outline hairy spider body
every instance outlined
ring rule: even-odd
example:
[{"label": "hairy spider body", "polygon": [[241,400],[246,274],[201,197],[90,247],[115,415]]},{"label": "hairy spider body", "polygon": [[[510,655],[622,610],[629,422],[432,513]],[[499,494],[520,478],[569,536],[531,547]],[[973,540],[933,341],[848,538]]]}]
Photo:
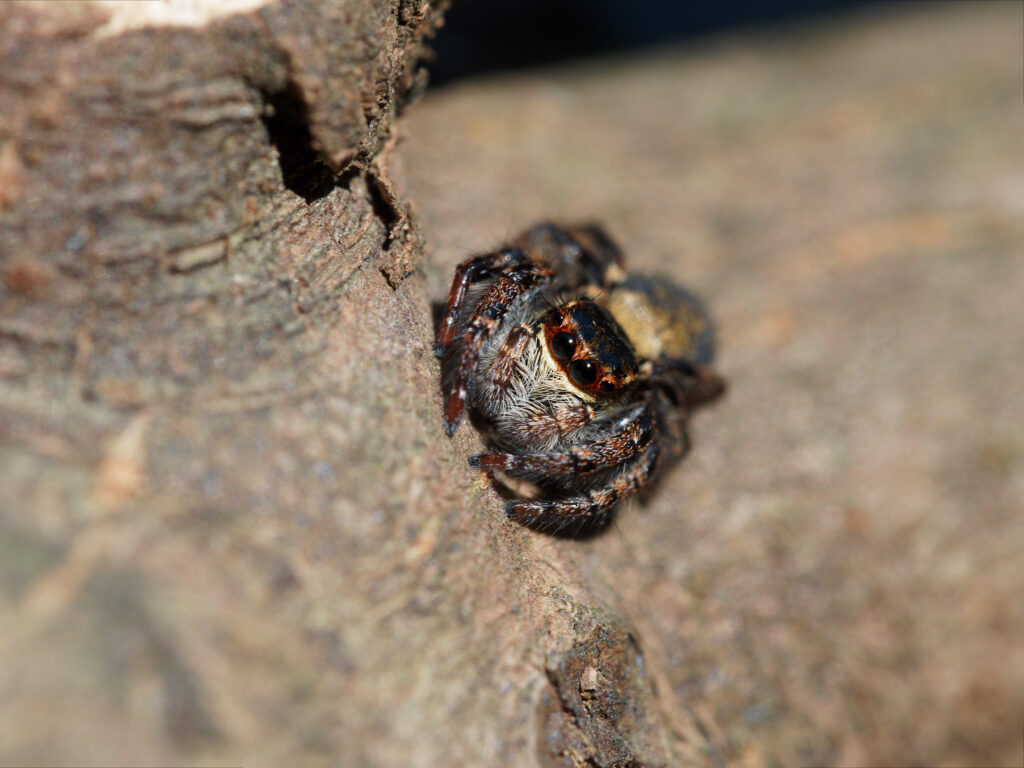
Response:
[{"label": "hairy spider body", "polygon": [[458,266],[438,333],[436,352],[442,358],[446,432],[452,436],[467,409],[480,427],[491,452],[470,457],[470,465],[534,484],[531,497],[509,500],[506,510],[510,518],[539,527],[603,521],[618,502],[647,487],[665,462],[681,457],[688,448],[686,424],[690,409],[716,398],[724,389],[724,382],[706,367],[713,353],[710,324],[700,303],[686,291],[663,281],[624,273],[620,251],[600,228],[592,226],[564,228],[546,222],[525,232],[505,249],[469,259]]}]

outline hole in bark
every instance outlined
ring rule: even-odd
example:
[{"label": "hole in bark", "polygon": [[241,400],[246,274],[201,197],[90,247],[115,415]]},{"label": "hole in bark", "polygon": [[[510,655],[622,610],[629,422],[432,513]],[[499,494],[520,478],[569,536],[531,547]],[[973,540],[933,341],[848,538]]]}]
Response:
[{"label": "hole in bark", "polygon": [[284,90],[275,92],[262,92],[268,107],[261,119],[267,130],[271,143],[277,148],[283,183],[290,190],[300,196],[308,203],[321,199],[328,194],[335,184],[334,174],[313,146],[309,123],[308,108],[296,84],[290,81]]}]

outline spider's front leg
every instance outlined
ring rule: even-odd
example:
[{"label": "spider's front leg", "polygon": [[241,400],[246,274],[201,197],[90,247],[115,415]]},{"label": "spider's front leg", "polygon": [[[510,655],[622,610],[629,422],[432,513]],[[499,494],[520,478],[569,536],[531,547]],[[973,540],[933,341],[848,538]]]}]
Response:
[{"label": "spider's front leg", "polygon": [[530,262],[508,266],[480,298],[464,333],[458,365],[455,371],[445,410],[445,432],[452,437],[465,410],[469,384],[478,369],[482,350],[511,310],[551,285],[555,278],[554,273],[544,266]]},{"label": "spider's front leg", "polygon": [[544,222],[525,231],[515,240],[514,245],[525,252],[533,259],[549,265],[565,277],[566,284],[573,288],[591,285],[603,288],[622,279],[624,274],[622,252],[601,227],[592,224],[563,227],[550,222]]},{"label": "spider's front leg", "polygon": [[531,524],[549,517],[565,521],[576,519],[593,519],[608,511],[620,501],[638,492],[648,484],[656,469],[661,456],[658,440],[653,440],[643,452],[607,485],[580,495],[553,499],[520,499],[506,503],[506,513],[510,519]]},{"label": "spider's front leg", "polygon": [[536,331],[524,322],[509,332],[497,353],[483,385],[482,396],[494,404],[504,400],[512,383],[516,366],[529,344]]},{"label": "spider's front leg", "polygon": [[498,252],[470,258],[457,267],[438,333],[434,351],[436,356],[442,357],[453,339],[457,324],[463,308],[467,292],[471,284],[475,283],[507,268],[524,263],[529,258],[521,249],[509,248]]},{"label": "spider's front leg", "polygon": [[469,460],[470,465],[479,468],[504,471],[514,476],[537,480],[553,475],[569,476],[586,474],[626,464],[644,450],[655,434],[650,407],[645,403],[631,409],[616,420],[611,432],[606,436],[589,444],[575,445],[562,452],[527,454],[491,453],[473,455]]}]

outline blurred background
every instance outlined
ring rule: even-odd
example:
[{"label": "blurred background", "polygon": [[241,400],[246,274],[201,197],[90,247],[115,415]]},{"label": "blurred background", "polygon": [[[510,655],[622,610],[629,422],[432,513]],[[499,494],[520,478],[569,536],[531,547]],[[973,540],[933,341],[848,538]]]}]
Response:
[{"label": "blurred background", "polygon": [[623,248],[629,268],[684,284],[704,299],[719,329],[717,368],[731,384],[726,398],[692,419],[693,450],[645,508],[627,504],[612,535],[561,546],[530,542],[621,614],[636,632],[675,732],[686,732],[695,711],[712,736],[689,741],[725,766],[1019,765],[1024,704],[1024,575],[1018,561],[1024,546],[1024,313],[1024,198],[1021,5],[1008,3],[666,3],[650,2],[456,3],[437,39],[431,89],[403,115],[401,155],[426,247],[425,275],[433,298],[444,297],[455,265],[470,253],[490,250],[540,219],[600,221]]},{"label": "blurred background", "polygon": [[683,3],[670,0],[637,0],[627,3],[616,0],[489,0],[485,2],[455,2],[434,42],[435,60],[430,64],[431,84],[442,85],[457,79],[504,70],[538,67],[584,57],[651,46],[678,44],[690,39],[754,26],[779,28],[794,22],[809,22],[856,12],[867,4],[861,0],[738,0],[726,3]]}]

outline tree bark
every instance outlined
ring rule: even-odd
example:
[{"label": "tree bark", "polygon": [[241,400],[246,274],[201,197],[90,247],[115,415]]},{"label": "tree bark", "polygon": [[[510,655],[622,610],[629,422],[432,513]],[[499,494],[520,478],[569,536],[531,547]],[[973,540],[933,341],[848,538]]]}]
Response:
[{"label": "tree bark", "polygon": [[[739,765],[1011,764],[1019,758],[1024,692],[1022,577],[1024,441],[1011,414],[1024,413],[1020,175],[1019,13],[1011,7],[968,5],[865,17],[840,26],[730,39],[692,49],[456,85],[395,114],[420,87],[415,62],[445,8],[413,2],[237,0],[160,18],[164,4],[0,4],[0,764],[652,767]],[[544,218],[601,220],[625,248],[629,265],[694,286],[718,322],[728,399],[695,419],[693,452],[645,506],[628,505],[611,531],[590,541],[554,540],[507,522],[488,480],[465,463],[480,441],[467,425],[450,441],[443,432],[431,304],[444,296],[454,263]]]}]

